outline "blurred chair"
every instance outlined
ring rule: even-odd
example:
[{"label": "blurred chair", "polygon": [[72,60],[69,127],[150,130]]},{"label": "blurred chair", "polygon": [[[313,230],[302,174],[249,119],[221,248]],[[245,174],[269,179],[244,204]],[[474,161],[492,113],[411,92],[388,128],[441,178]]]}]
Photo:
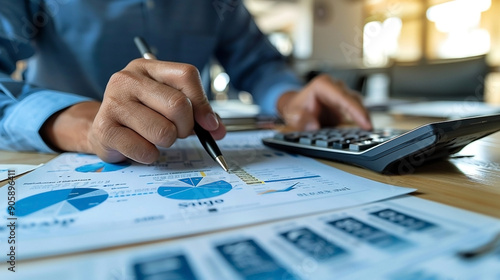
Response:
[{"label": "blurred chair", "polygon": [[489,67],[486,61],[486,55],[461,59],[441,60],[434,62],[411,64],[395,64],[390,69],[390,90],[389,94],[391,98],[404,99],[447,100],[473,100],[482,101],[484,98],[484,84],[486,76],[489,71]]}]

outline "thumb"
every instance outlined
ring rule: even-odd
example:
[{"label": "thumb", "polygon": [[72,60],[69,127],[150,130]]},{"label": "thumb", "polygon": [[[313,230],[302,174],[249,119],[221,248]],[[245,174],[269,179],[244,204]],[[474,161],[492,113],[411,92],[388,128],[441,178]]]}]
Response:
[{"label": "thumb", "polygon": [[218,119],[216,115],[213,111],[211,107],[208,103],[205,105],[200,106],[200,105],[195,108],[194,109],[195,120],[200,126],[209,131],[214,131],[218,129],[220,125],[219,119]]}]

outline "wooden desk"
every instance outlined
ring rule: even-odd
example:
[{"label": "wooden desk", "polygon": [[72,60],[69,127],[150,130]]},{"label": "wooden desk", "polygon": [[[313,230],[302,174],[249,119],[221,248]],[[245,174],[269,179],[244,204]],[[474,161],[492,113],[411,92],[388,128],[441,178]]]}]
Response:
[{"label": "wooden desk", "polygon": [[[412,174],[400,176],[396,175],[390,176],[379,174],[369,170],[334,162],[321,160],[322,162],[348,172],[377,181],[394,185],[414,188],[418,190],[414,195],[419,197],[495,217],[500,218],[500,132],[477,141],[467,146],[457,155],[447,160],[438,161],[427,164],[419,168]],[[373,120],[376,127],[382,127],[386,126],[404,129],[410,129],[429,122],[436,121],[436,119],[408,117],[397,117],[377,113],[373,115]],[[46,162],[52,159],[56,155],[31,153],[21,153],[0,151],[0,163],[14,163],[37,164]]]}]

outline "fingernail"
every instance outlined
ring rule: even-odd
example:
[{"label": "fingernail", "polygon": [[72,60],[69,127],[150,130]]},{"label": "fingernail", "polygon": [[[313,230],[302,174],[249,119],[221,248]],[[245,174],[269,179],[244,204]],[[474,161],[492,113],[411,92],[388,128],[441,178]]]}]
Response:
[{"label": "fingernail", "polygon": [[317,123],[313,122],[310,122],[305,125],[305,130],[310,131],[319,129],[319,127]]},{"label": "fingernail", "polygon": [[209,130],[216,130],[219,126],[219,122],[217,118],[214,113],[208,113],[206,117],[206,123],[208,127]]}]

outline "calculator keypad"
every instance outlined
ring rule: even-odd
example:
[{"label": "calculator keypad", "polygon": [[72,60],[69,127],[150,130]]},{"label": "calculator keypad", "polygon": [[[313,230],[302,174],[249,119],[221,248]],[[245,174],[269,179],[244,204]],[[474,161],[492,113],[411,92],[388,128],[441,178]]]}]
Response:
[{"label": "calculator keypad", "polygon": [[404,131],[389,129],[381,129],[369,131],[356,128],[324,128],[316,131],[281,133],[276,134],[274,138],[279,140],[311,146],[342,150],[347,150],[355,152],[363,151],[387,141],[394,137],[403,133]]}]

